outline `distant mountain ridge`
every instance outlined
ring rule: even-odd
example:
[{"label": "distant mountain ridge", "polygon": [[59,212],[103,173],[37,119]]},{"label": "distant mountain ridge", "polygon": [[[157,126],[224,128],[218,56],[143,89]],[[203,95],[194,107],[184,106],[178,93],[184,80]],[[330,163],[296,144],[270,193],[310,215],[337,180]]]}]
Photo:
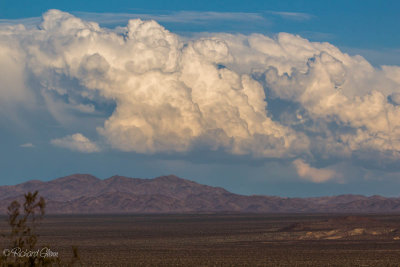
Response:
[{"label": "distant mountain ridge", "polygon": [[261,195],[247,196],[232,193],[222,188],[204,185],[172,175],[158,177],[151,179],[130,178],[122,176],[113,176],[103,180],[88,174],[76,174],[45,182],[34,180],[11,186],[0,186],[0,213],[5,214],[8,206],[14,199],[22,199],[25,192],[38,190],[40,195],[44,197],[47,203],[46,212],[53,214],[140,213],[194,213],[217,212],[242,212],[265,213],[295,213],[300,212],[304,213],[321,212],[344,213],[391,213],[400,212],[400,198],[388,198],[380,196],[344,195],[325,197],[299,198],[287,198]]}]

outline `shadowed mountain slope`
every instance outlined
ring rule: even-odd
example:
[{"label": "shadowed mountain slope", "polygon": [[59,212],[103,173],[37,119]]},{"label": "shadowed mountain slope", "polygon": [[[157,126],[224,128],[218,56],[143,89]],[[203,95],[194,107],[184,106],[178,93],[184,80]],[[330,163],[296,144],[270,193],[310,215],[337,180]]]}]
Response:
[{"label": "shadowed mountain slope", "polygon": [[231,193],[222,188],[203,185],[171,175],[150,179],[143,179],[115,176],[102,180],[87,174],[75,174],[46,182],[35,180],[12,186],[0,186],[0,213],[6,213],[7,207],[13,199],[21,199],[24,193],[37,190],[46,200],[47,204],[46,213],[185,213],[208,212],[253,212],[257,213],[276,212],[324,212],[355,213],[368,212],[375,213],[400,212],[400,198],[387,198],[379,196],[344,195],[327,197],[301,198],[286,198],[267,196],[245,196]]}]

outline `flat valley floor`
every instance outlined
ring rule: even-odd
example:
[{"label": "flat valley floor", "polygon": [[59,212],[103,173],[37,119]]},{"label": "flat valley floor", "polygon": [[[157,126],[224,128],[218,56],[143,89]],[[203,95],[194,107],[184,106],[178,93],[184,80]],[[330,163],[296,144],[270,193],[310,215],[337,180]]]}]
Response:
[{"label": "flat valley floor", "polygon": [[[72,255],[72,246],[77,246],[81,262],[78,266],[400,266],[400,215],[355,215],[313,214],[309,215],[283,214],[209,214],[188,215],[47,215],[38,225],[39,247],[46,246],[59,253],[60,258],[67,261]],[[0,234],[7,234],[9,230],[4,215],[0,220]],[[1,236],[0,249],[8,248],[8,240]]]}]

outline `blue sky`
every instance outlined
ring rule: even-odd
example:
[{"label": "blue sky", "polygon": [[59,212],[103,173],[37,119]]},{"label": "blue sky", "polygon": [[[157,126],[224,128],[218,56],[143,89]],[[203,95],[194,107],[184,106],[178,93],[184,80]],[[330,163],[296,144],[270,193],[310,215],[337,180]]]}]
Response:
[{"label": "blue sky", "polygon": [[[396,49],[400,46],[400,38],[398,30],[398,12],[400,5],[397,1],[374,1],[370,0],[356,1],[232,1],[125,1],[118,0],[114,1],[33,1],[29,0],[23,1],[11,1],[5,0],[0,3],[0,18],[9,19],[32,17],[38,17],[49,9],[58,9],[69,12],[121,13],[141,13],[152,14],[159,13],[163,14],[176,11],[194,11],[203,12],[207,11],[257,13],[262,14],[272,22],[268,27],[257,27],[257,25],[247,25],[246,30],[264,33],[283,31],[293,33],[305,32],[330,36],[331,40],[327,40],[340,47],[347,47],[357,49],[369,49],[373,50]],[[269,12],[286,12],[301,13],[310,15],[310,19],[301,20],[293,19],[283,20]],[[222,30],[235,31],[227,24],[225,29],[218,25],[212,25],[213,27],[198,28],[197,30],[212,30],[214,26]],[[174,25],[179,29],[185,28],[185,25]]]},{"label": "blue sky", "polygon": [[[352,193],[361,194],[398,195],[400,171],[397,128],[398,124],[400,83],[395,66],[381,69],[381,65],[400,66],[399,2],[393,1],[202,1],[137,1],[55,1],[7,1],[0,2],[0,53],[0,70],[4,71],[0,78],[0,137],[2,141],[0,156],[0,184],[15,184],[31,179],[46,180],[74,173],[90,173],[104,179],[115,174],[148,178],[170,173],[203,183],[223,187],[236,193],[290,196],[310,196]],[[186,142],[177,140],[182,132],[157,132],[157,127],[148,132],[143,127],[144,139],[136,140],[139,132],[121,131],[127,120],[162,120],[174,123],[172,110],[161,110],[167,103],[159,103],[146,94],[150,107],[149,114],[130,109],[131,105],[142,104],[128,94],[120,99],[120,95],[110,95],[109,90],[130,89],[131,85],[117,83],[108,75],[126,75],[106,57],[111,53],[119,53],[111,46],[88,58],[89,52],[85,52],[76,74],[73,74],[73,60],[68,69],[45,60],[30,48],[49,45],[55,58],[69,46],[50,43],[71,33],[53,33],[42,25],[48,33],[46,41],[31,36],[30,26],[41,26],[42,16],[48,9],[59,9],[85,21],[97,21],[103,30],[108,29],[120,34],[131,18],[153,19],[180,38],[185,47],[193,47],[205,61],[200,60],[197,67],[207,71],[213,65],[222,77],[227,69],[242,76],[242,86],[248,74],[259,85],[252,85],[256,93],[260,85],[265,95],[249,105],[254,108],[265,105],[264,128],[255,125],[247,139],[242,139],[243,133],[227,126],[223,116],[215,123],[212,116],[201,126],[187,125],[192,132],[204,131]],[[198,85],[187,79],[184,64],[172,72],[167,63],[157,66],[160,50],[147,51],[156,58],[128,68],[146,82],[160,79],[153,71],[164,67],[163,73],[175,72],[180,75],[177,82],[182,83],[194,93]],[[332,109],[322,109],[316,104],[327,100],[326,82],[318,79],[327,73],[333,90],[345,90],[338,100],[331,98]],[[244,112],[245,108],[234,95],[231,99],[219,99],[213,110],[228,102],[233,104],[225,110]],[[261,36],[271,37],[286,55],[275,58],[271,51],[277,47]],[[67,21],[69,15],[51,13],[48,21]],[[208,108],[208,104],[216,101],[213,96],[196,103],[202,111]],[[225,57],[225,46],[213,42],[218,39],[227,44],[228,54],[237,60],[225,59],[217,60],[217,56]],[[310,53],[309,42],[328,42],[331,46],[310,45],[316,50]],[[24,23],[27,30],[9,29],[7,25],[16,25]],[[254,55],[262,52],[265,61],[248,60]],[[156,88],[163,99],[176,97]],[[219,135],[218,130],[233,138],[228,143]],[[243,121],[251,126],[256,115],[250,115]],[[293,43],[299,47],[298,56],[290,52]],[[101,69],[104,60],[116,70]],[[314,85],[321,93],[303,94],[307,90],[311,91]],[[374,103],[386,113],[368,109]],[[19,85],[17,77],[20,73],[25,79],[24,85]],[[210,123],[222,124],[211,130],[207,128]],[[110,78],[104,84],[98,72]],[[15,55],[6,51],[16,44]],[[20,65],[10,66],[7,60],[15,60]],[[157,38],[170,41],[168,33]],[[147,140],[151,145],[142,146],[139,140]],[[144,64],[150,64],[149,69],[138,71]],[[21,91],[8,92],[13,85]],[[98,68],[92,73],[92,61]],[[207,54],[211,44],[212,59]],[[203,65],[210,60],[216,60],[210,65]],[[308,68],[309,77],[305,74],[303,68]],[[291,35],[276,35],[282,31]],[[265,150],[259,151],[258,146],[265,146]],[[224,80],[233,83],[231,76]],[[181,57],[190,57],[183,51]],[[173,75],[164,81],[177,78]],[[171,41],[170,46],[180,46]],[[360,59],[355,55],[361,55],[366,61]],[[291,143],[282,147],[281,142]],[[73,49],[81,49],[83,43]]]}]

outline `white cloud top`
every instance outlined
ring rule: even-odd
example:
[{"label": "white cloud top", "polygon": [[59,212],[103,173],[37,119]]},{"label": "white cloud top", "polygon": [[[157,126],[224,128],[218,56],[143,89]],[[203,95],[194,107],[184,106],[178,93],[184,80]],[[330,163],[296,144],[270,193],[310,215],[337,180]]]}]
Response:
[{"label": "white cloud top", "polygon": [[[318,158],[350,158],[366,151],[395,160],[399,160],[400,142],[400,67],[394,66],[372,67],[362,56],[350,56],[329,43],[316,43],[291,34],[282,33],[273,38],[258,34],[249,35],[215,34],[196,39],[185,40],[167,30],[154,21],[130,20],[126,27],[113,29],[101,28],[97,23],[85,21],[56,9],[44,14],[43,21],[38,28],[26,28],[22,25],[0,25],[0,103],[14,101],[42,101],[55,118],[67,110],[76,110],[75,120],[79,120],[82,113],[101,112],[101,104],[113,102],[116,109],[97,127],[97,132],[114,149],[141,153],[184,152],[198,149],[223,150],[232,154],[249,154],[256,157],[293,159],[304,155],[312,161]],[[55,139],[51,143],[81,151],[98,150],[97,146],[79,133],[62,139]],[[298,172],[310,177],[317,171],[302,161],[295,161]],[[328,174],[319,172],[323,180],[328,180]],[[77,143],[86,148],[79,149]]]}]

